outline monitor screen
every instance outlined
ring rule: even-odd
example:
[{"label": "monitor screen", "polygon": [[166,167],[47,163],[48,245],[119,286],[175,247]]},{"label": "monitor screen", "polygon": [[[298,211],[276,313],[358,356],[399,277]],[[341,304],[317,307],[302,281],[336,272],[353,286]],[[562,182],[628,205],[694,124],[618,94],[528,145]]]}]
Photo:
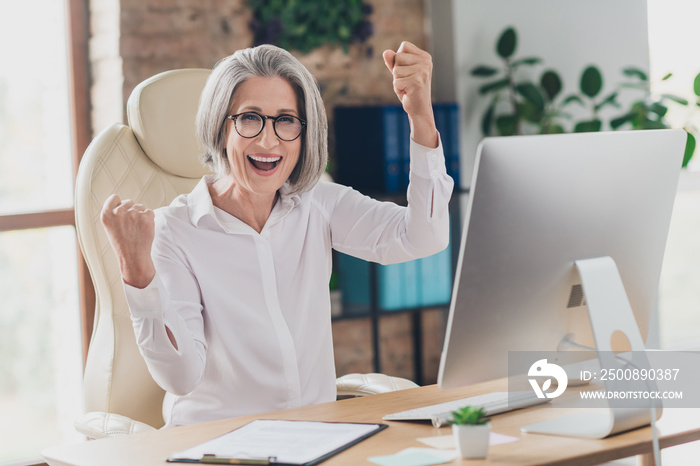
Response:
[{"label": "monitor screen", "polygon": [[486,138],[479,146],[468,203],[438,379],[441,388],[452,388],[508,376],[508,351],[558,351],[567,338],[581,345],[594,346],[585,298],[574,261],[609,256],[616,264],[642,337],[646,339],[656,301],[660,273],[686,138],[684,130],[653,130]]}]

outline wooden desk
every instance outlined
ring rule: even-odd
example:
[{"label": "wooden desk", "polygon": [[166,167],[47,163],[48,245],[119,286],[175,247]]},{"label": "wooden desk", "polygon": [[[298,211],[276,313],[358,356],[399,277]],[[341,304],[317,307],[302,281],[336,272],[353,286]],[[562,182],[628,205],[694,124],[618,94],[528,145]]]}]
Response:
[{"label": "wooden desk", "polygon": [[[128,436],[87,442],[81,444],[48,448],[41,453],[50,465],[88,465],[113,466],[166,465],[165,459],[174,451],[180,451],[228,432],[255,419],[275,419],[388,423],[389,428],[379,433],[324,462],[324,466],[370,464],[368,457],[392,454],[408,447],[427,447],[416,438],[451,435],[451,428],[434,428],[428,423],[381,421],[384,414],[505,389],[504,381],[496,381],[453,390],[442,390],[434,385],[391,393],[339,401],[252,416],[240,417]],[[521,426],[571,413],[577,410],[552,406],[524,409],[492,417],[492,430],[498,433],[518,437],[519,441],[491,447],[487,460],[458,460],[449,464],[548,465],[579,465],[594,464],[651,452],[651,428],[647,427],[601,440],[593,440],[520,433]],[[689,442],[700,439],[700,409],[666,409],[657,424],[662,448]]]}]

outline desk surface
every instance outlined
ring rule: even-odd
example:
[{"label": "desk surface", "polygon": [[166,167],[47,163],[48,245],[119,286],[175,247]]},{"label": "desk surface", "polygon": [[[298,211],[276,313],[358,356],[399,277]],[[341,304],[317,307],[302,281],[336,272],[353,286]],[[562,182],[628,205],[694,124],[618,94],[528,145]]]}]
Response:
[{"label": "desk surface", "polygon": [[[433,428],[429,423],[382,421],[382,415],[417,407],[505,389],[504,381],[496,381],[453,390],[442,390],[434,385],[397,392],[339,401],[252,416],[240,417],[117,438],[106,439],[46,449],[42,453],[50,465],[91,465],[114,466],[166,465],[165,459],[174,451],[180,451],[226,433],[255,419],[274,419],[387,423],[389,428],[329,459],[322,465],[374,464],[367,461],[368,457],[392,454],[409,447],[428,447],[416,439],[424,437],[451,435],[451,428]],[[524,465],[531,464],[595,464],[620,458],[651,452],[651,427],[643,428],[601,440],[594,440],[520,433],[521,426],[579,411],[552,406],[528,408],[492,417],[492,430],[497,433],[518,437],[519,441],[491,447],[487,459],[482,461],[469,460],[468,464]],[[662,448],[700,439],[700,409],[666,409],[657,424]]]}]

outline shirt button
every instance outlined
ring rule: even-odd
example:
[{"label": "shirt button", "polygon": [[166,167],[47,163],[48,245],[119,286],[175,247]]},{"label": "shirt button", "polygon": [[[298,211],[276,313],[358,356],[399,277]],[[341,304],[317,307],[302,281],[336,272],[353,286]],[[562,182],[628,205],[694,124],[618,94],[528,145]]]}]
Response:
[{"label": "shirt button", "polygon": [[431,156],[431,160],[433,161],[437,161],[438,159],[438,155],[436,154],[432,154]]}]

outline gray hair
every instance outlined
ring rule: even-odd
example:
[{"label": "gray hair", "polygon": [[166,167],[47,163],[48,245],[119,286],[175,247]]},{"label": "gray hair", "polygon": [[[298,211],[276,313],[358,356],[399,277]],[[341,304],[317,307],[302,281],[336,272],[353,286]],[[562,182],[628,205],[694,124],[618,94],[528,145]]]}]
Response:
[{"label": "gray hair", "polygon": [[328,124],[325,110],[316,81],[309,71],[294,57],[286,50],[270,45],[261,46],[239,50],[217,63],[208,79],[201,95],[196,121],[196,133],[206,150],[201,156],[202,162],[216,173],[218,177],[226,175],[231,169],[225,154],[226,138],[225,123],[230,110],[235,92],[242,83],[253,77],[279,77],[288,81],[295,90],[300,117],[307,122],[302,136],[300,157],[288,180],[291,193],[301,193],[313,187],[318,181],[325,169],[328,157],[327,138]]}]

